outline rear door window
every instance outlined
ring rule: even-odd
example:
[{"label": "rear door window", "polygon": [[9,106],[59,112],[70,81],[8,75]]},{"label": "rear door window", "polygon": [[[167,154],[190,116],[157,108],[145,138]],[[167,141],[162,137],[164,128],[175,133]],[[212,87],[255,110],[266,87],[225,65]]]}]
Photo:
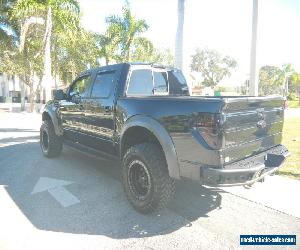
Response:
[{"label": "rear door window", "polygon": [[129,95],[138,95],[149,96],[153,94],[153,86],[152,73],[151,69],[137,69],[132,71],[127,91],[128,96]]}]

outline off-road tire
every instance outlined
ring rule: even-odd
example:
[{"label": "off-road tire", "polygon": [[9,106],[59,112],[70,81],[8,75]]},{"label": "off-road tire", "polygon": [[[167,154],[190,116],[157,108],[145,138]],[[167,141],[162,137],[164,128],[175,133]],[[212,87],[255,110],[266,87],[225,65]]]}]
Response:
[{"label": "off-road tire", "polygon": [[53,123],[49,120],[44,120],[41,126],[40,131],[40,145],[43,153],[46,157],[51,158],[59,156],[61,154],[63,142],[61,136],[57,136],[54,129]]},{"label": "off-road tire", "polygon": [[[161,148],[157,145],[150,143],[144,143],[136,145],[129,148],[125,154],[123,158],[122,165],[122,179],[125,192],[127,197],[129,201],[136,210],[141,213],[146,214],[152,213],[161,209],[165,207],[169,201],[173,196],[175,192],[175,183],[173,179],[169,177],[166,161]],[[149,191],[145,196],[143,200],[138,199],[134,193],[132,186],[133,186],[131,178],[131,167],[134,162],[139,162],[136,164],[142,164],[146,169],[150,185]]]}]

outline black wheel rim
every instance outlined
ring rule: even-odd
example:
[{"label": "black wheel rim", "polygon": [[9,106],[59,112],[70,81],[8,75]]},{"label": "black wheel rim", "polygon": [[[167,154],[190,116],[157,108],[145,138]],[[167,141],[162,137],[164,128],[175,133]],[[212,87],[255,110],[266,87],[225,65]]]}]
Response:
[{"label": "black wheel rim", "polygon": [[130,162],[128,173],[128,181],[131,193],[132,193],[137,200],[145,200],[150,192],[151,188],[151,181],[149,172],[144,163],[138,160],[137,160]]},{"label": "black wheel rim", "polygon": [[47,152],[49,147],[49,138],[48,134],[45,130],[43,131],[42,132],[41,138],[42,142],[42,145],[43,151]]}]

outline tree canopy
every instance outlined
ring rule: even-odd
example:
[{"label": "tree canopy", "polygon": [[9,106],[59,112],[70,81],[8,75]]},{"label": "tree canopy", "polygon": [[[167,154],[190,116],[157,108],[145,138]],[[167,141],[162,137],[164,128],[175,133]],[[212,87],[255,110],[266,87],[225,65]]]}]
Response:
[{"label": "tree canopy", "polygon": [[289,92],[296,94],[300,99],[300,73],[294,72],[291,76],[289,80]]},{"label": "tree canopy", "polygon": [[283,85],[285,78],[283,70],[278,67],[274,66],[267,65],[262,67],[261,66],[259,73],[259,91],[260,95],[266,95],[282,93]]},{"label": "tree canopy", "polygon": [[[87,31],[80,25],[80,7],[78,1],[73,0],[0,0],[0,72],[19,78],[21,82],[30,88],[30,98],[33,105],[34,94],[48,92],[62,83],[68,84],[81,72],[91,67],[99,66],[103,57],[106,63],[131,61],[154,62],[173,65],[174,59],[170,50],[157,49],[150,40],[143,36],[144,32],[148,30],[149,26],[144,19],[139,19],[133,13],[127,0],[123,6],[121,15],[110,15],[106,17],[107,29],[103,34]],[[35,82],[36,77],[40,80]],[[23,97],[24,101],[24,94],[21,90]]]},{"label": "tree canopy", "polygon": [[140,36],[143,33],[148,30],[149,26],[144,19],[137,19],[133,14],[130,8],[129,2],[127,0],[122,9],[122,16],[115,15],[111,15],[106,18],[106,21],[108,25],[108,30],[107,34],[111,34],[113,33],[118,35],[117,37],[109,36],[115,39],[118,45],[119,54],[115,55],[115,59],[119,62],[124,61],[130,61],[132,56],[131,53],[134,46],[143,46],[144,49],[148,46],[153,47],[152,43],[147,39]]},{"label": "tree canopy", "polygon": [[224,78],[230,76],[233,69],[237,66],[237,62],[232,57],[228,56],[223,56],[217,51],[205,48],[206,49],[197,49],[195,53],[192,57],[191,70],[193,71],[200,72],[203,78],[202,84],[208,87],[215,86]]}]

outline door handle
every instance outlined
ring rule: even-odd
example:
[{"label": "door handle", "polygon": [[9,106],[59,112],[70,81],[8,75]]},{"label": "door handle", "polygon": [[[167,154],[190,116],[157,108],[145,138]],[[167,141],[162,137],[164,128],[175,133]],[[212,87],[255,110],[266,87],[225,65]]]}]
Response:
[{"label": "door handle", "polygon": [[104,108],[106,113],[112,112],[111,111],[111,110],[110,106],[105,106],[105,108]]},{"label": "door handle", "polygon": [[71,98],[72,102],[74,102],[75,104],[79,104],[81,101],[81,96],[79,95],[76,95],[72,96],[72,100]]}]

